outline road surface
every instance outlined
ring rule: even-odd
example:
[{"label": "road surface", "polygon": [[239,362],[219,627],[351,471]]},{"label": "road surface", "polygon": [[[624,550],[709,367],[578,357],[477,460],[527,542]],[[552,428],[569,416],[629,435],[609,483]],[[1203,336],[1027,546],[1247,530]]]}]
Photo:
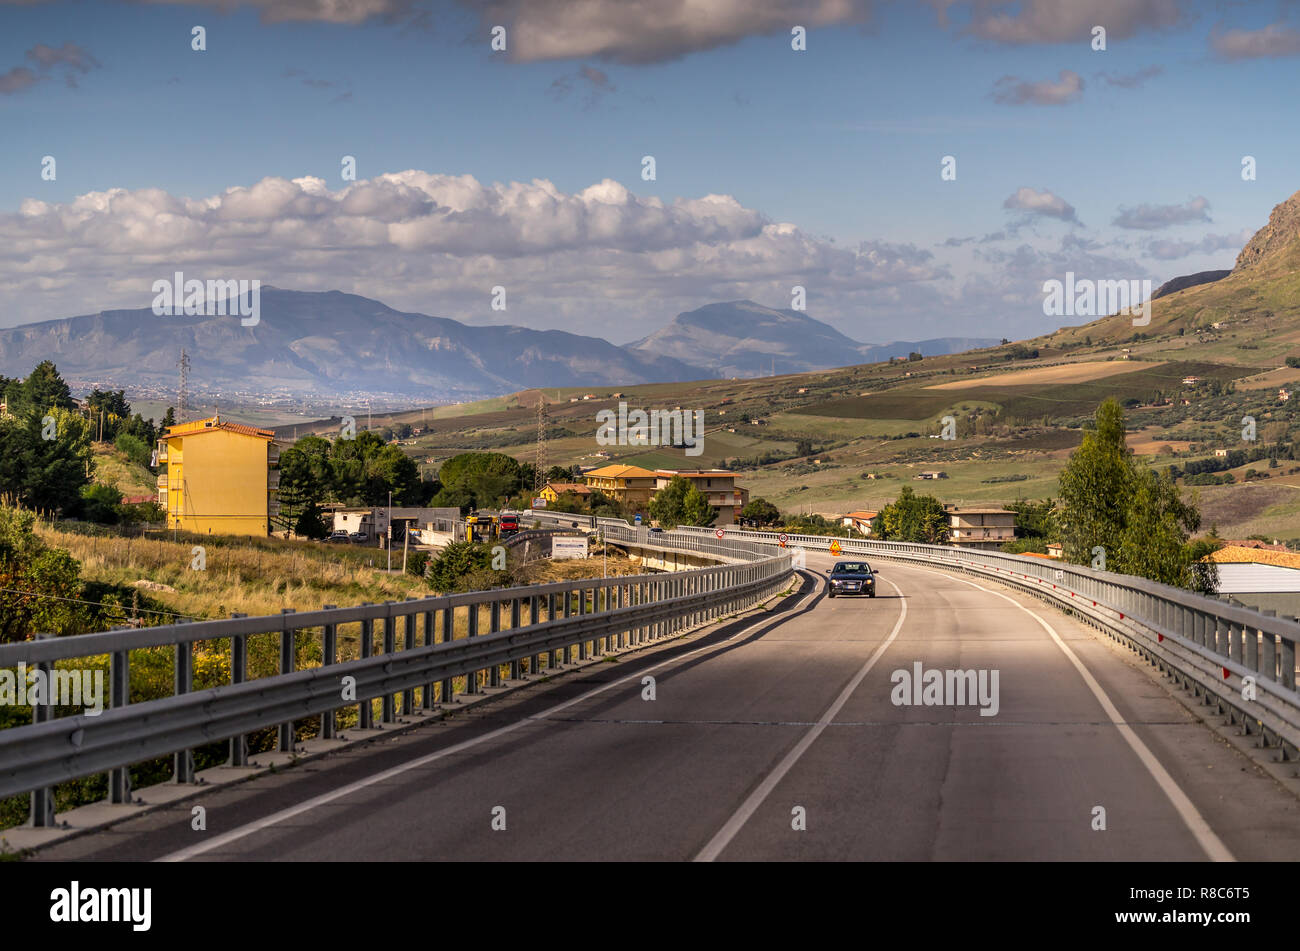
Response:
[{"label": "road surface", "polygon": [[[1136,656],[1044,603],[998,584],[916,566],[881,562],[879,598],[825,598],[826,556],[813,554],[803,589],[774,610],[518,691],[435,724],[213,793],[38,853],[49,860],[802,860],[1289,860],[1300,853],[1300,802],[1178,703]],[[998,671],[997,715],[981,716],[981,706],[895,704],[895,671],[912,671],[921,669]],[[192,831],[189,812],[196,802],[207,809],[207,831]],[[654,677],[654,700],[643,699],[645,675]]]}]

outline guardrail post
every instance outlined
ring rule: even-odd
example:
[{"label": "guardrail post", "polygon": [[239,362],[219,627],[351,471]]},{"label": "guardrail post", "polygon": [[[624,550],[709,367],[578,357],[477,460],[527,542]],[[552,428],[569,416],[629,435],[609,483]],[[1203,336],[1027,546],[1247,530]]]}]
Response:
[{"label": "guardrail post", "polygon": [[[1278,681],[1282,686],[1292,690],[1296,689],[1296,643],[1282,635],[1279,639],[1280,645],[1279,655],[1280,667]],[[1268,610],[1259,612],[1269,617],[1276,617],[1276,610]]]},{"label": "guardrail post", "polygon": [[[109,685],[110,695],[110,708],[119,708],[129,704],[129,651],[114,651],[110,657]],[[130,786],[129,769],[124,767],[114,769],[109,772],[109,802],[113,804],[125,804],[130,802]],[[236,741],[242,738],[236,737],[231,740],[232,748]]]},{"label": "guardrail post", "polygon": [[[435,642],[434,613],[431,609],[423,612],[424,647],[432,646]],[[431,711],[434,707],[434,683],[430,681],[424,684],[422,688],[422,708]]]},{"label": "guardrail post", "polygon": [[[231,635],[231,685],[244,683],[247,678],[247,634]],[[229,742],[229,766],[234,767],[248,767],[248,752],[246,735],[240,734],[232,737]],[[247,617],[244,612],[231,612],[231,619]]]},{"label": "guardrail post", "polygon": [[[411,611],[403,615],[403,651],[413,650],[417,645],[416,616],[415,612]],[[415,693],[414,688],[408,688],[402,692],[402,705],[400,713],[404,716],[412,716],[415,711]],[[416,599],[408,597],[408,602]]]},{"label": "guardrail post", "polygon": [[[336,664],[337,650],[337,625],[333,623],[328,623],[322,626],[322,666],[330,666]],[[336,711],[332,708],[321,713],[321,720],[320,739],[334,739],[336,735]],[[322,606],[326,610],[336,610],[337,605],[326,604]]]},{"label": "guardrail post", "polygon": [[[193,684],[193,642],[184,642],[174,645],[174,696],[180,696],[191,691]],[[194,762],[191,749],[179,750],[173,754],[173,783],[190,784],[194,782]]]},{"label": "guardrail post", "polygon": [[[547,595],[547,621],[556,620],[556,594],[552,592]],[[552,649],[548,667],[554,668],[560,666],[560,649]],[[562,616],[567,616],[567,593],[565,597],[566,605]]]},{"label": "guardrail post", "polygon": [[1260,630],[1261,650],[1259,673],[1276,683],[1278,678],[1277,669],[1277,636],[1267,631]]},{"label": "guardrail post", "polygon": [[[479,603],[467,604],[467,637],[472,638],[478,636],[479,612]],[[467,675],[466,688],[466,694],[475,695],[479,693],[479,670],[472,671]]]},{"label": "guardrail post", "polygon": [[[495,599],[491,602],[490,611],[490,633],[495,633],[501,631],[501,603],[499,599]],[[489,671],[489,687],[500,687],[500,665],[493,663]]]},{"label": "guardrail post", "polygon": [[[578,600],[577,607],[578,616],[584,616],[587,612],[587,607],[585,594],[585,590],[579,585],[576,592]],[[587,659],[587,643],[585,640],[578,643],[578,661],[580,662]]]},{"label": "guardrail post", "polygon": [[[387,613],[383,621],[384,625],[383,644],[382,650],[384,654],[390,655],[396,652],[396,615],[394,611],[394,602],[386,600],[385,605]],[[381,699],[381,723],[392,723],[396,721],[394,695],[390,692],[385,692]]]},{"label": "guardrail post", "polygon": [[[30,792],[30,804],[29,819],[31,826],[39,828],[47,828],[55,826],[54,788],[50,787],[43,787]],[[53,718],[53,686],[50,676],[53,664],[48,663],[32,665],[43,674],[44,685],[40,692],[40,700],[31,702],[33,725],[46,722]],[[45,639],[53,635],[37,635],[38,639]]]},{"label": "guardrail post", "polygon": [[[511,598],[510,623],[510,630],[518,629],[521,625],[521,600],[519,597]],[[515,681],[522,679],[522,673],[521,660],[515,659],[510,662],[510,680]]]},{"label": "guardrail post", "polygon": [[1233,622],[1229,624],[1229,648],[1228,655],[1230,660],[1239,663],[1242,661],[1242,651],[1243,629],[1240,623]]},{"label": "guardrail post", "polygon": [[[454,638],[454,621],[455,613],[454,608],[449,605],[443,608],[441,613],[442,635],[442,644],[451,643]],[[454,684],[453,679],[449,677],[441,681],[439,698],[442,703],[451,703],[454,697]]]},{"label": "guardrail post", "polygon": [[[359,659],[369,658],[372,654],[373,644],[374,618],[366,617],[361,622]],[[358,729],[373,729],[373,710],[371,698],[359,698],[358,711]],[[373,606],[373,602],[362,602],[363,607]]]},{"label": "guardrail post", "polygon": [[[294,671],[294,638],[295,630],[290,626],[281,632],[279,673],[283,675]],[[292,720],[280,725],[278,748],[280,752],[293,752],[294,732],[294,724]],[[282,615],[295,613],[294,609],[286,608],[281,610]]]},{"label": "guardrail post", "polygon": [[1252,627],[1243,627],[1244,651],[1244,664],[1253,671],[1258,671],[1259,665],[1259,631]]}]

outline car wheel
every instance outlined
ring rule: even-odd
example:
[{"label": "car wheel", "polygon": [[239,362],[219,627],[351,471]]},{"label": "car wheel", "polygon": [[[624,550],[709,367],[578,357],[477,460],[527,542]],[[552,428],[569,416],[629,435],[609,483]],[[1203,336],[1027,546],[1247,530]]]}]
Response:
[{"label": "car wheel", "polygon": [[874,591],[869,594],[870,599],[871,598],[875,598],[876,595]]},{"label": "car wheel", "polygon": [[834,599],[833,598],[837,596],[832,592],[828,592],[828,598]]}]

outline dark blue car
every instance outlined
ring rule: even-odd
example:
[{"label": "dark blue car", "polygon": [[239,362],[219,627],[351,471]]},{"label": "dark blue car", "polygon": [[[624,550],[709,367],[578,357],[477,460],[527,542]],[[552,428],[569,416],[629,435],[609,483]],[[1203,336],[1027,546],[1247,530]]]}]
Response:
[{"label": "dark blue car", "polygon": [[859,561],[839,561],[834,566],[830,574],[828,589],[828,597],[833,598],[839,595],[863,595],[874,598],[876,594],[875,574],[868,563]]}]

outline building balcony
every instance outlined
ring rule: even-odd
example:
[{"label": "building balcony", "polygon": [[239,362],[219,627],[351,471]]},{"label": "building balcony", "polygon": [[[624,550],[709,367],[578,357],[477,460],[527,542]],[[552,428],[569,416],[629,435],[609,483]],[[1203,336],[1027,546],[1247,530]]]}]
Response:
[{"label": "building balcony", "polygon": [[168,486],[168,477],[167,473],[162,473],[157,476],[156,485],[161,490],[165,490]]}]

